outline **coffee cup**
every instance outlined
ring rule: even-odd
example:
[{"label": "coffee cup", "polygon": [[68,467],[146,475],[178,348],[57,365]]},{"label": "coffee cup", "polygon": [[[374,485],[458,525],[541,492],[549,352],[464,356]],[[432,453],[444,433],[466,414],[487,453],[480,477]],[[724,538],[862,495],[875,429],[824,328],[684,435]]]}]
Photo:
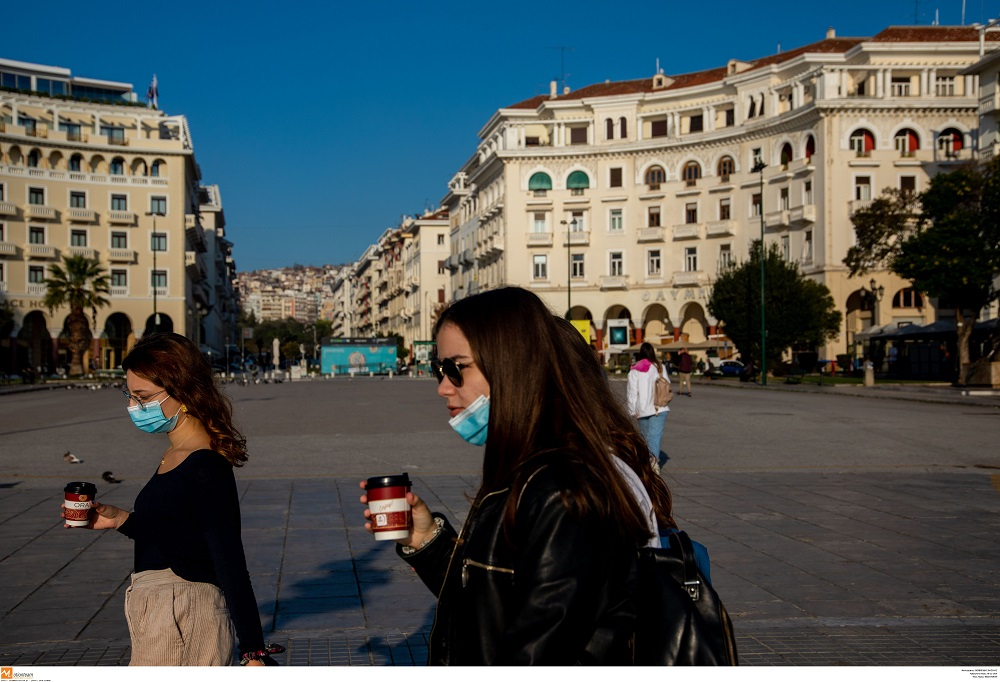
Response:
[{"label": "coffee cup", "polygon": [[411,508],[405,497],[412,487],[406,472],[400,475],[390,475],[367,478],[366,490],[370,513],[370,520],[376,540],[396,540],[408,538],[410,532],[411,518]]},{"label": "coffee cup", "polygon": [[64,487],[64,521],[66,525],[76,527],[86,527],[89,522],[89,514],[92,507],[91,503],[96,497],[97,490],[95,484],[87,482],[71,482]]}]

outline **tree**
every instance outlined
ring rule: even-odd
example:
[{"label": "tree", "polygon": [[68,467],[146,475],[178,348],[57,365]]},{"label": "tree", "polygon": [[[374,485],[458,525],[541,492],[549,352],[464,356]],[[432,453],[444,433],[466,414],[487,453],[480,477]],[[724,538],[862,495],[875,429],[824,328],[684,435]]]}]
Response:
[{"label": "tree", "polygon": [[877,269],[887,269],[912,283],[914,288],[954,308],[960,366],[959,383],[963,385],[974,368],[970,363],[969,340],[980,311],[1000,296],[994,285],[994,277],[1000,270],[1000,157],[985,165],[967,164],[951,172],[936,175],[925,192],[915,197],[909,197],[897,190],[888,190],[868,207],[857,212],[852,218],[857,235],[857,246],[851,248],[844,260],[852,275],[862,275]]},{"label": "tree", "polygon": [[51,266],[50,275],[45,282],[47,288],[43,303],[52,315],[55,308],[67,306],[71,311],[65,322],[69,332],[70,375],[82,375],[84,371],[82,361],[83,354],[92,337],[84,309],[90,309],[94,326],[96,327],[97,309],[111,304],[104,296],[110,292],[110,279],[98,260],[78,255],[63,256],[63,265],[56,264]]},{"label": "tree", "polygon": [[[783,352],[794,345],[818,346],[839,335],[841,319],[829,290],[825,286],[803,277],[796,265],[783,260],[777,245],[773,243],[767,251],[764,262],[765,284],[767,367],[773,367],[778,363]],[[739,350],[742,360],[760,366],[761,319],[760,300],[761,249],[759,239],[752,243],[749,260],[723,271],[716,280],[708,306],[709,312],[721,322],[727,335]]]}]

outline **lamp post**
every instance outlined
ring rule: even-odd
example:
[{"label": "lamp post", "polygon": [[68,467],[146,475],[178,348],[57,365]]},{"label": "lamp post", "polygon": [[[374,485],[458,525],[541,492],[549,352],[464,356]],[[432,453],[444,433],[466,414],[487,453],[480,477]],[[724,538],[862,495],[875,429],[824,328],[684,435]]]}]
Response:
[{"label": "lamp post", "polygon": [[765,263],[766,253],[764,237],[765,230],[764,207],[764,193],[763,172],[767,165],[759,158],[750,172],[759,173],[760,183],[760,271],[761,325],[761,386],[767,386],[766,349],[766,328],[765,305]]},{"label": "lamp post", "polygon": [[575,218],[568,223],[564,220],[560,221],[562,225],[567,225],[567,235],[566,239],[567,255],[567,305],[566,320],[571,319],[571,279],[572,273],[571,252],[570,248],[571,244],[571,234],[574,232],[577,225],[577,221]]},{"label": "lamp post", "polygon": [[158,247],[156,225],[156,217],[166,215],[160,211],[150,211],[145,214],[153,217],[153,229],[151,239],[152,243],[153,261],[153,271],[152,275],[153,291],[153,329],[154,333],[158,333],[159,317],[157,310],[157,292],[158,290],[156,277],[157,275],[157,255]]}]

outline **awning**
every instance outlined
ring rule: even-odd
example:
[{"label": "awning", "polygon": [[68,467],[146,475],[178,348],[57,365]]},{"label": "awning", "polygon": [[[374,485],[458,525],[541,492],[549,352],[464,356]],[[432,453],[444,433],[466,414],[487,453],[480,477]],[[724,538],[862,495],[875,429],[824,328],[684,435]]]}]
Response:
[{"label": "awning", "polygon": [[589,189],[589,178],[585,172],[577,170],[570,174],[567,180],[567,189]]},{"label": "awning", "polygon": [[530,177],[528,189],[532,191],[537,190],[552,190],[552,182],[550,177],[547,173],[541,172],[537,172]]}]

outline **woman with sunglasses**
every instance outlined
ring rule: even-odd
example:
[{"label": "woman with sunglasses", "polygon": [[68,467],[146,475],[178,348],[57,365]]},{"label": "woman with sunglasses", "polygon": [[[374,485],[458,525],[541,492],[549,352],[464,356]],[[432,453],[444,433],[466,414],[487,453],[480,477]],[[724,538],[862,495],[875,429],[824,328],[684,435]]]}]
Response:
[{"label": "woman with sunglasses", "polygon": [[443,312],[435,327],[438,357],[432,365],[454,429],[468,442],[484,446],[481,484],[460,534],[441,514],[431,512],[420,497],[409,492],[413,523],[409,537],[398,542],[397,550],[439,599],[427,655],[431,664],[464,665],[491,664],[630,664],[630,644],[634,628],[634,609],[630,587],[636,546],[657,542],[657,525],[671,526],[669,490],[650,466],[646,445],[609,385],[592,349],[569,323],[554,316],[534,293],[518,288],[500,288],[457,301]]},{"label": "woman with sunglasses", "polygon": [[234,625],[243,666],[274,664],[264,643],[255,596],[249,577],[242,541],[239,502],[233,469],[247,461],[246,440],[233,424],[231,404],[217,387],[210,366],[197,347],[185,337],[170,332],[144,336],[125,357],[127,412],[137,428],[146,433],[167,435],[169,443],[151,479],[138,494],[133,512],[95,502],[88,528],[114,529],[134,540],[134,571],[124,599],[132,646],[131,665],[229,665],[233,662]]}]

